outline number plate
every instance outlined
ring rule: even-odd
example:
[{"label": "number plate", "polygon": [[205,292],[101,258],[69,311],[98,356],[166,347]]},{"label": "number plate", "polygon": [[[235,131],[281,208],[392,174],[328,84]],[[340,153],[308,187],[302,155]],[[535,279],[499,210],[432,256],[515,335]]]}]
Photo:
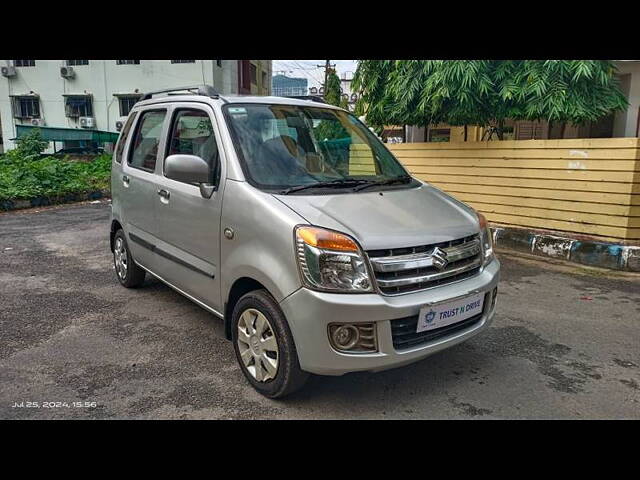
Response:
[{"label": "number plate", "polygon": [[450,302],[447,302],[435,305],[430,305],[422,307],[420,311],[417,327],[417,333],[421,332],[447,326],[467,319],[482,312],[485,293],[480,293],[475,295],[470,296]]}]

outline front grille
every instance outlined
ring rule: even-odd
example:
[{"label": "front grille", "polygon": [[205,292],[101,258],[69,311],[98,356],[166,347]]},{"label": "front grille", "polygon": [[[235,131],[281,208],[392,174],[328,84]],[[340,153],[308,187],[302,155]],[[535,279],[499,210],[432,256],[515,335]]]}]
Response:
[{"label": "front grille", "polygon": [[[379,289],[383,294],[392,295],[407,293],[447,284],[475,276],[480,270],[482,256],[479,235],[476,234],[455,240],[428,245],[405,248],[378,250],[372,250],[367,252]],[[447,261],[446,266],[438,268],[438,262],[445,257]]]},{"label": "front grille", "polygon": [[484,301],[483,312],[457,323],[431,330],[424,331],[419,333],[416,332],[419,315],[392,320],[391,324],[393,345],[396,350],[405,350],[432,341],[445,337],[470,327],[478,323],[487,307],[487,294]]}]

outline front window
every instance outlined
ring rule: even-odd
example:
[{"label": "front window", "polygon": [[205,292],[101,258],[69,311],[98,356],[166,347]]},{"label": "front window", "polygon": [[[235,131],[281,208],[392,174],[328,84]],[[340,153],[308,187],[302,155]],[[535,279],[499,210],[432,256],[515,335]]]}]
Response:
[{"label": "front window", "polygon": [[372,133],[352,115],[344,111],[319,107],[257,104],[234,104],[225,106],[225,114],[236,140],[236,147],[243,164],[243,168],[250,183],[259,188],[286,194],[298,192],[307,194],[330,193],[367,189],[371,191],[374,187],[403,188],[415,182],[401,165]]},{"label": "front window", "polygon": [[209,164],[211,178],[209,183],[216,183],[219,163],[219,153],[213,128],[210,117],[205,111],[199,110],[183,109],[176,112],[174,118],[168,145],[168,155],[183,154],[199,156]]}]

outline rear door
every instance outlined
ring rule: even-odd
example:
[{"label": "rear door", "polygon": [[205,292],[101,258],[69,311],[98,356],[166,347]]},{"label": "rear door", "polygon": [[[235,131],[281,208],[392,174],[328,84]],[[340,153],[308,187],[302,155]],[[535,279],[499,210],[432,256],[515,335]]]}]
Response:
[{"label": "rear door", "polygon": [[210,183],[215,185],[216,189],[210,198],[203,198],[198,185],[178,181],[164,177],[164,167],[158,172],[158,189],[164,192],[162,196],[156,195],[156,205],[160,228],[157,252],[159,256],[158,261],[161,266],[158,273],[170,283],[221,313],[220,288],[220,228],[222,201],[222,181],[226,176],[224,156],[219,143],[220,136],[212,108],[206,104],[185,102],[172,105],[169,114],[171,118],[164,157],[176,154],[198,155],[210,165]]},{"label": "rear door", "polygon": [[153,246],[157,241],[159,230],[157,219],[157,183],[156,167],[158,160],[162,157],[164,132],[166,128],[167,109],[148,107],[139,111],[126,157],[126,161],[122,160],[122,173],[121,178],[115,180],[121,182],[121,193],[122,217],[125,223],[125,230],[128,236],[128,243],[136,261],[144,266],[153,270],[155,256]]}]

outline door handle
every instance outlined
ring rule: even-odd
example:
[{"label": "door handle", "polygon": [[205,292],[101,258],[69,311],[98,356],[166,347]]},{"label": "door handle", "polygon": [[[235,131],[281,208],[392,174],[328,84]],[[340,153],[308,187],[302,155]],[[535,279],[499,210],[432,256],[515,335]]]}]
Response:
[{"label": "door handle", "polygon": [[169,200],[170,196],[170,192],[164,189],[159,189],[158,191],[157,189],[157,194],[162,198],[167,201]]},{"label": "door handle", "polygon": [[129,186],[130,180],[130,179],[127,175],[123,175],[122,178],[123,183],[125,187]]}]

